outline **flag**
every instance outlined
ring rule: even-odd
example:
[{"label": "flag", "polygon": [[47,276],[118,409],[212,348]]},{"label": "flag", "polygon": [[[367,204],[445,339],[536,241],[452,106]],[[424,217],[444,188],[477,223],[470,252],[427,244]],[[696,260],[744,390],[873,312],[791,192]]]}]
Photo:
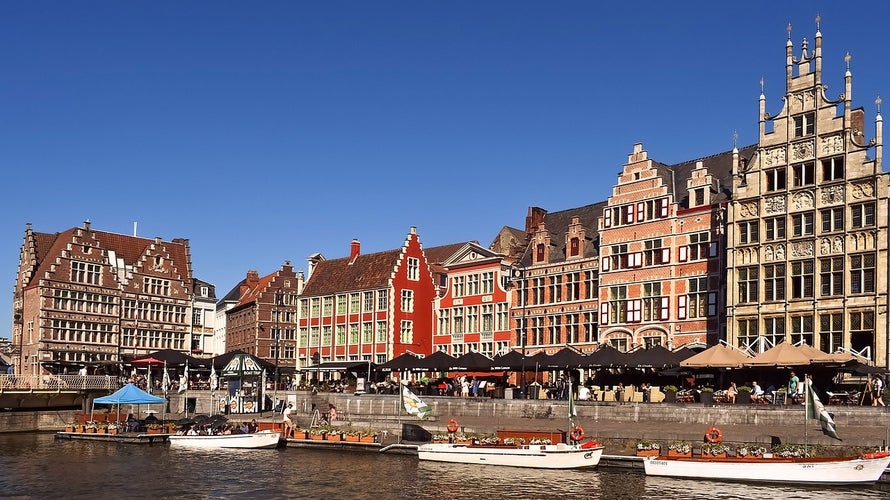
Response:
[{"label": "flag", "polygon": [[806,408],[808,418],[815,419],[819,421],[823,434],[838,440],[841,440],[836,431],[836,425],[832,418],[823,405],[813,389],[812,384],[807,383],[807,391],[808,393],[806,402],[807,408]]},{"label": "flag", "polygon": [[183,393],[187,391],[188,385],[188,364],[186,363],[184,371],[182,376],[180,379],[180,383],[178,393]]},{"label": "flag", "polygon": [[162,386],[165,396],[170,387],[170,380],[169,375],[166,364],[166,360],[165,362],[164,371],[163,370]]},{"label": "flag", "polygon": [[209,381],[210,385],[210,390],[212,391],[216,390],[218,381],[218,378],[215,371],[215,366],[212,365],[210,377]]},{"label": "flag", "polygon": [[424,419],[431,411],[430,407],[417,396],[409,390],[407,386],[403,385],[401,394],[402,404],[409,415],[415,415],[422,419]]}]

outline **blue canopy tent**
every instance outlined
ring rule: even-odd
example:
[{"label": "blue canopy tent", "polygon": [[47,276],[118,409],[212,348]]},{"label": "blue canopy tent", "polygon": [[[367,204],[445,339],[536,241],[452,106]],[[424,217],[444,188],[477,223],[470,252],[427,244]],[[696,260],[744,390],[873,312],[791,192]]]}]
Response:
[{"label": "blue canopy tent", "polygon": [[[118,419],[119,421],[120,404],[162,404],[166,402],[164,398],[152,395],[142,390],[132,383],[129,383],[117,391],[110,395],[97,398],[93,400],[93,410],[96,404],[105,404],[118,405]],[[93,412],[91,409],[91,421]]]}]

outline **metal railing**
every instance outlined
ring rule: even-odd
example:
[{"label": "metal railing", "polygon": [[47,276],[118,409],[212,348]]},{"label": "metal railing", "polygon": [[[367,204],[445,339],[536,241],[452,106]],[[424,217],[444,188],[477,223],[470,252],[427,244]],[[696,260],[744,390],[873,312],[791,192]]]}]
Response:
[{"label": "metal railing", "polygon": [[117,376],[92,375],[83,376],[79,375],[14,375],[2,374],[0,378],[0,390],[64,390],[68,391],[87,390],[117,390],[123,385]]}]

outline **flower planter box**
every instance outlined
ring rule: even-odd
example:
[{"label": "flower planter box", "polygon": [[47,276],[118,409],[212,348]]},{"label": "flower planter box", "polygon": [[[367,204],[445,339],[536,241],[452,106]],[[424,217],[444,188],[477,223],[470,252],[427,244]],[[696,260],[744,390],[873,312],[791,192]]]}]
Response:
[{"label": "flower planter box", "polygon": [[636,452],[636,456],[644,457],[655,456],[659,456],[660,450],[656,449],[651,449],[649,450],[637,450]]},{"label": "flower planter box", "polygon": [[107,429],[107,433],[110,434],[115,435],[119,433],[118,429]]},{"label": "flower planter box", "polygon": [[687,452],[682,452],[675,450],[668,450],[668,456],[671,457],[691,457],[691,451]]},{"label": "flower planter box", "polygon": [[97,430],[98,435],[99,434],[107,434],[107,428],[101,428]]},{"label": "flower planter box", "polygon": [[361,436],[360,438],[360,442],[367,443],[372,443],[376,442],[376,436]]},{"label": "flower planter box", "polygon": [[162,433],[162,429],[158,428],[158,429],[149,428],[148,430],[147,428],[147,434],[160,434]]},{"label": "flower planter box", "polygon": [[324,434],[309,434],[309,438],[312,440],[326,440],[326,435]]},{"label": "flower planter box", "polygon": [[704,458],[726,458],[728,454],[724,453],[720,453],[715,455],[710,453],[701,455]]},{"label": "flower planter box", "polygon": [[64,431],[67,432],[73,432],[75,431],[75,427],[73,426],[66,426]]},{"label": "flower planter box", "polygon": [[87,433],[97,433],[97,429],[93,428],[89,428],[84,431]]}]

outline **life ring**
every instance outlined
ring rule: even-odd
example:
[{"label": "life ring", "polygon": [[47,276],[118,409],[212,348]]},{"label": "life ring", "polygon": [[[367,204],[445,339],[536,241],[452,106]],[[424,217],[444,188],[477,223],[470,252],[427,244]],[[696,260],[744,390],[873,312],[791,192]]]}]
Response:
[{"label": "life ring", "polygon": [[581,441],[584,437],[584,431],[582,427],[576,425],[576,426],[572,428],[570,435],[571,439],[575,441]]},{"label": "life ring", "polygon": [[448,432],[453,433],[457,432],[458,428],[458,422],[454,419],[450,419],[447,424],[447,428]]},{"label": "life ring", "polygon": [[719,443],[722,439],[722,434],[721,430],[715,427],[710,427],[707,431],[705,435],[705,440],[709,443]]}]

